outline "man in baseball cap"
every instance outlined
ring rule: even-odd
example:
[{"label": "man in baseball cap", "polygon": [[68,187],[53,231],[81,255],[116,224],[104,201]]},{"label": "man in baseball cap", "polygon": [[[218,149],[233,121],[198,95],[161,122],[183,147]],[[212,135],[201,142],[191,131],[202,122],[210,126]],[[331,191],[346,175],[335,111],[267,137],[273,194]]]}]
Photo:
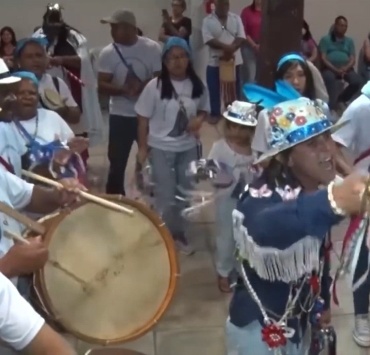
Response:
[{"label": "man in baseball cap", "polygon": [[103,24],[117,24],[115,25],[122,24],[126,24],[136,28],[136,18],[133,12],[129,10],[124,9],[120,9],[115,11],[112,15],[108,17],[104,17],[100,22]]}]

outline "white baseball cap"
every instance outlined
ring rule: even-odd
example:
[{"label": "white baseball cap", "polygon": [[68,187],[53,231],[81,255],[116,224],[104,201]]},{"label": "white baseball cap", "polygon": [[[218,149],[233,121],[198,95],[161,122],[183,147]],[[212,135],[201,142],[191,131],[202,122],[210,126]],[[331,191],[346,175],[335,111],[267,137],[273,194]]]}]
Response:
[{"label": "white baseball cap", "polygon": [[11,75],[11,74],[4,60],[0,58],[0,85],[7,84],[11,84],[19,82],[22,79],[17,77]]}]

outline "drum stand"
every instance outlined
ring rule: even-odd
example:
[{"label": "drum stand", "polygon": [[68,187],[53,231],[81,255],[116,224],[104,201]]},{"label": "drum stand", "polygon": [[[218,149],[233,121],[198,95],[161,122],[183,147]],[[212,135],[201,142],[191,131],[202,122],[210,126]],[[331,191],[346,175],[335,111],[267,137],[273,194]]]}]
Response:
[{"label": "drum stand", "polygon": [[111,348],[101,348],[97,349],[91,349],[86,352],[85,355],[145,355],[143,353],[127,349]]}]

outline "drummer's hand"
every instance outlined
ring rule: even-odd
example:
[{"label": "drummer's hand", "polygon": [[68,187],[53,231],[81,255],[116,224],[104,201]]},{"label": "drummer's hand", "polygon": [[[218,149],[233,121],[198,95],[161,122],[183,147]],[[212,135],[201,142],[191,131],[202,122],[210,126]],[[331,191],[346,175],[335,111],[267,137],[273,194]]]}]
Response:
[{"label": "drummer's hand", "polygon": [[60,206],[63,207],[67,207],[75,203],[80,201],[80,196],[79,198],[80,191],[87,191],[86,187],[81,184],[78,180],[79,179],[71,178],[65,178],[58,181],[60,183],[64,186],[59,189],[60,193]]},{"label": "drummer's hand", "polygon": [[34,238],[29,238],[28,240],[31,244],[26,244],[17,242],[11,247],[4,257],[0,259],[1,270],[6,276],[11,277],[31,274],[44,266],[48,259],[48,249],[42,241],[41,237]]},{"label": "drummer's hand", "polygon": [[89,140],[88,138],[80,137],[73,137],[67,144],[72,152],[80,154],[81,153],[87,149],[88,149],[89,145]]},{"label": "drummer's hand", "polygon": [[322,328],[324,329],[329,327],[331,323],[331,311],[332,310],[328,309],[324,311],[323,311],[319,319],[319,323],[321,327]]},{"label": "drummer's hand", "polygon": [[349,215],[355,215],[363,212],[361,203],[362,197],[368,177],[359,173],[353,173],[348,176],[340,183],[334,185],[332,191],[334,200],[337,206]]}]

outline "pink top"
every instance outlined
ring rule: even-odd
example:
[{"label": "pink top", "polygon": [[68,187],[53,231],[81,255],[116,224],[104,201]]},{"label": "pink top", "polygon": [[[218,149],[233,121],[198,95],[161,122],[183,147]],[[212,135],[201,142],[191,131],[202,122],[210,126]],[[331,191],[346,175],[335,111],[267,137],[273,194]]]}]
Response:
[{"label": "pink top", "polygon": [[241,19],[244,26],[246,36],[250,36],[256,43],[259,43],[260,39],[260,34],[262,18],[262,12],[257,10],[255,12],[250,5],[244,8],[241,14]]}]

